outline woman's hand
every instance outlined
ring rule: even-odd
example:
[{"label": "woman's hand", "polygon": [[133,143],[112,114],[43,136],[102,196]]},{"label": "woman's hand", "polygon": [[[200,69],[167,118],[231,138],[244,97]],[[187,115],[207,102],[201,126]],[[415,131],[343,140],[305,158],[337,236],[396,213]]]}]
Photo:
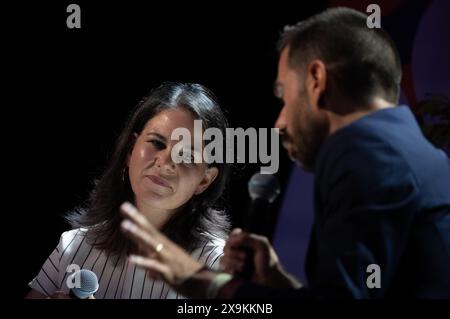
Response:
[{"label": "woman's hand", "polygon": [[121,210],[125,219],[121,225],[122,231],[138,246],[141,253],[139,256],[135,255],[130,255],[130,261],[133,263],[149,270],[153,276],[157,275],[163,278],[167,283],[176,288],[193,275],[203,268],[203,265],[194,259],[184,250],[160,232],[130,203],[125,203],[121,205]]}]

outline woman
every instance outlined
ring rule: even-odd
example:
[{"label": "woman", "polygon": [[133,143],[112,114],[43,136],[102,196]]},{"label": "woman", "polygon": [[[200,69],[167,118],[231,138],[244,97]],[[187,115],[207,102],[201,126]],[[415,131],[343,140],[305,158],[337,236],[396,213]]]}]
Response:
[{"label": "woman", "polygon": [[[172,159],[172,149],[181,142],[170,138],[175,128],[187,128],[194,137],[194,120],[201,120],[203,129],[212,127],[219,128],[225,137],[227,122],[212,93],[198,84],[165,83],[153,91],[137,105],[119,138],[108,166],[92,192],[88,207],[67,217],[74,229],[62,234],[59,244],[46,261],[38,275],[30,284],[31,290],[27,298],[42,298],[66,296],[69,291],[66,282],[70,273],[66,272],[67,266],[74,264],[95,272],[99,281],[99,289],[95,294],[94,298],[182,298],[166,284],[148,274],[146,270],[129,263],[127,257],[130,253],[138,252],[139,248],[126,240],[120,229],[120,206],[125,200],[133,203],[145,217],[163,233],[179,245],[191,253],[192,257],[209,268],[218,268],[229,223],[220,200],[227,181],[229,169],[226,163],[197,163],[191,160],[190,150],[183,149],[183,162],[176,164]],[[201,150],[193,151],[202,154]]]}]

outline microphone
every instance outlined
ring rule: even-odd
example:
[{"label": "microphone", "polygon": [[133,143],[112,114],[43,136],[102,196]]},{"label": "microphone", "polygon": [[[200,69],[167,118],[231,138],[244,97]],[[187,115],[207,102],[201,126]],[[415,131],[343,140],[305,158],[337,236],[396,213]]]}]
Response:
[{"label": "microphone", "polygon": [[[270,218],[270,205],[280,193],[280,185],[277,179],[274,175],[267,174],[256,173],[251,178],[248,184],[248,189],[251,200],[250,200],[247,212],[244,217],[243,230],[252,233],[267,235],[269,235]],[[253,252],[245,249],[247,256],[243,271],[238,274],[241,277],[249,280],[254,272],[253,257]]]},{"label": "microphone", "polygon": [[248,206],[247,211],[244,217],[243,229],[248,232],[267,235],[267,229],[269,226],[270,209],[270,204],[273,203],[276,198],[280,193],[280,185],[275,175],[256,173],[251,178],[248,184],[248,191],[251,199]]},{"label": "microphone", "polygon": [[69,295],[73,298],[78,299],[87,299],[92,296],[98,290],[99,286],[98,279],[95,273],[93,271],[82,269],[77,271],[70,275],[70,280],[74,283],[73,279],[77,277],[74,276],[79,276],[80,281],[78,282],[80,283],[79,287],[75,287],[70,289]]}]

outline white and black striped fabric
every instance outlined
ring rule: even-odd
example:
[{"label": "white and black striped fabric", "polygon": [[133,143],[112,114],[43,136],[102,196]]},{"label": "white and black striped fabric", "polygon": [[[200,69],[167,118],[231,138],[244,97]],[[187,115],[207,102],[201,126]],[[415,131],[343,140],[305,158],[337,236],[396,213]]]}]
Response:
[{"label": "white and black striped fabric", "polygon": [[[30,287],[48,296],[59,290],[69,292],[66,282],[69,274],[66,270],[68,265],[75,264],[82,269],[89,269],[96,273],[99,281],[99,288],[94,297],[98,299],[180,299],[184,298],[162,281],[157,279],[155,280],[147,276],[147,270],[131,264],[125,256],[110,256],[106,251],[97,249],[88,243],[86,239],[86,229],[81,228],[65,232],[61,235],[59,244],[47,259],[36,277],[29,283]],[[212,269],[218,269],[220,259],[223,254],[224,240],[218,239],[213,241],[208,241],[193,251],[192,256]]]}]

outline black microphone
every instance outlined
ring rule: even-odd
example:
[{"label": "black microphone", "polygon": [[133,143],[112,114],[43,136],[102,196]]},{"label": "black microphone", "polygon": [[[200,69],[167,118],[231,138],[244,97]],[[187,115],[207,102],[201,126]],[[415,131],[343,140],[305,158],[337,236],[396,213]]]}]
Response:
[{"label": "black microphone", "polygon": [[273,203],[280,192],[280,185],[276,177],[270,174],[255,173],[251,178],[248,184],[248,190],[250,198],[251,199],[248,206],[246,214],[244,216],[243,229],[248,232],[266,235],[270,216],[270,204]]},{"label": "black microphone", "polygon": [[87,299],[93,295],[98,290],[99,286],[98,280],[96,275],[93,271],[82,269],[77,271],[70,275],[71,282],[77,283],[76,276],[79,276],[79,286],[70,289],[69,296],[76,299]]},{"label": "black microphone", "polygon": [[[274,201],[280,192],[280,185],[276,177],[270,174],[255,173],[251,178],[248,184],[248,189],[251,201],[250,200],[246,214],[244,215],[243,230],[252,233],[260,234],[269,236],[268,231],[270,225],[270,206]],[[254,271],[253,260],[253,252],[249,250],[246,250],[247,255],[243,271],[239,275],[241,278],[250,279]]]}]

